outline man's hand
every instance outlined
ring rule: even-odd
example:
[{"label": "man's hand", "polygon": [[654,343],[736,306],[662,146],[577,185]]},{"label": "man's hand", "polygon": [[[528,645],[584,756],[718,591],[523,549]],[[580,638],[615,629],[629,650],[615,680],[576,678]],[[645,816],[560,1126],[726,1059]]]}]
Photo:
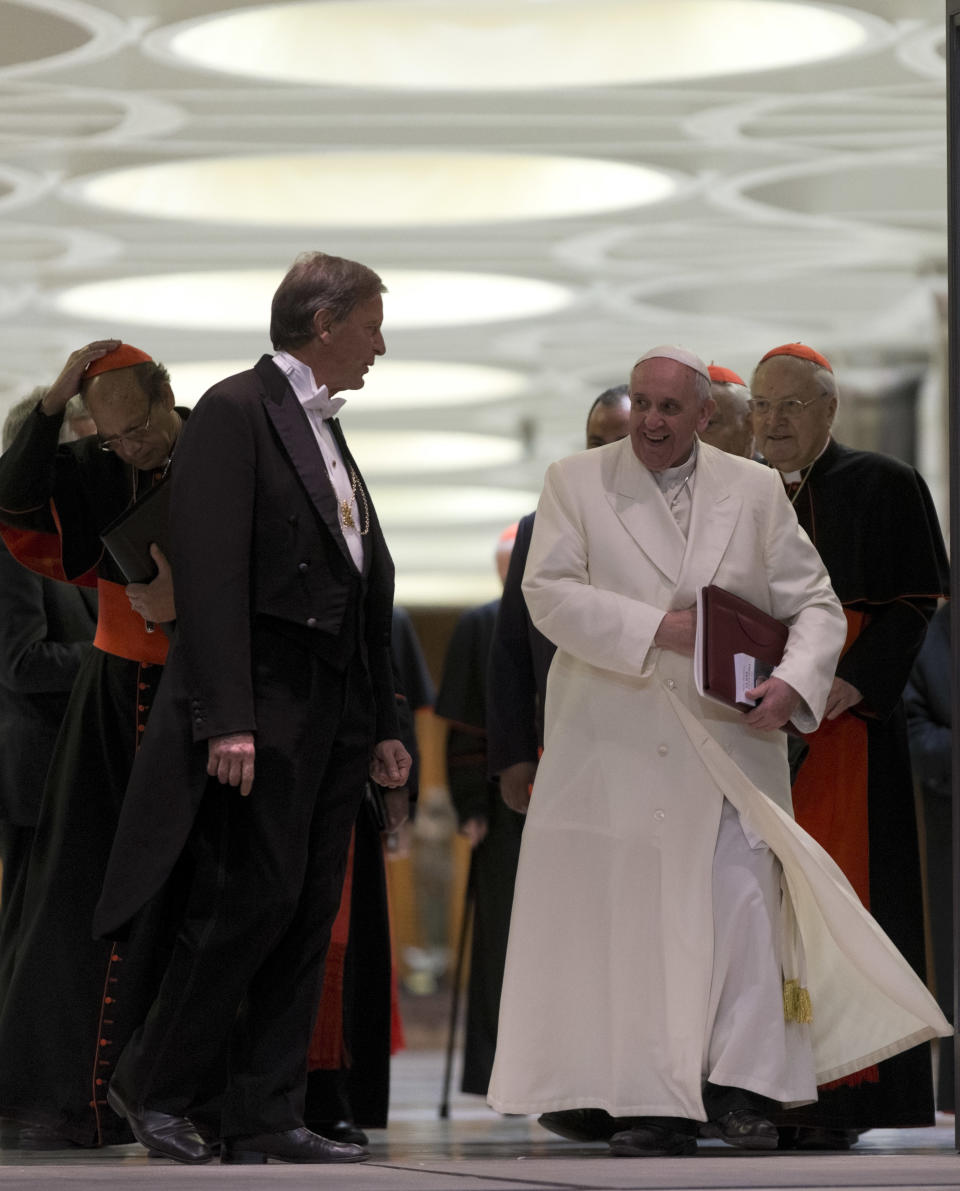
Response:
[{"label": "man's hand", "polygon": [[255,749],[253,733],[243,732],[212,737],[208,741],[208,757],[207,772],[209,776],[216,777],[221,783],[240,787],[240,793],[244,798],[250,794],[254,779],[254,769]]},{"label": "man's hand", "polygon": [[108,339],[93,342],[86,346],[75,350],[68,358],[62,370],[45,395],[41,404],[44,413],[49,416],[61,413],[71,398],[79,393],[81,381],[87,366],[121,345],[121,339]]},{"label": "man's hand", "polygon": [[486,837],[488,832],[488,820],[482,816],[474,816],[464,821],[459,828],[459,833],[466,837],[470,844],[471,850],[476,849]]},{"label": "man's hand", "polygon": [[537,766],[535,762],[517,762],[503,770],[498,774],[501,796],[508,807],[517,813],[526,814],[528,810],[531,794],[530,790],[536,774]]},{"label": "man's hand", "polygon": [[695,651],[696,625],[696,608],[665,612],[654,638],[654,644],[658,647],[692,657]]},{"label": "man's hand", "polygon": [[378,784],[389,789],[396,789],[406,784],[412,762],[411,758],[401,741],[392,739],[378,742],[375,746],[369,772],[371,778]]},{"label": "man's hand", "polygon": [[772,731],[780,728],[787,724],[802,701],[800,694],[788,684],[775,676],[771,676],[755,687],[745,692],[746,696],[762,702],[744,715],[744,722],[753,729]]},{"label": "man's hand", "polygon": [[862,701],[863,696],[859,690],[847,681],[835,676],[827,699],[825,711],[825,718],[832,720]]},{"label": "man's hand", "polygon": [[410,811],[410,798],[408,789],[404,786],[396,789],[387,789],[382,791],[385,823],[384,830],[388,834],[397,831],[404,822],[408,819]]},{"label": "man's hand", "polygon": [[150,547],[150,554],[158,566],[158,574],[148,584],[138,583],[126,585],[125,591],[132,608],[137,612],[149,623],[160,624],[171,622],[176,619],[172,575],[168,561],[158,546],[154,542]]}]

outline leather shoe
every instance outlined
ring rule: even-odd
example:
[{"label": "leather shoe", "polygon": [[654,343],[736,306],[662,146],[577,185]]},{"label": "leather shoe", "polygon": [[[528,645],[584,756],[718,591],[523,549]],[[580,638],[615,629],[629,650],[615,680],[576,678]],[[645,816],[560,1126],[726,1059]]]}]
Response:
[{"label": "leather shoe", "polygon": [[622,1157],[658,1157],[689,1156],[695,1154],[697,1149],[696,1136],[676,1130],[668,1126],[650,1122],[638,1123],[631,1128],[615,1133],[610,1139],[610,1151],[613,1156]]},{"label": "leather shoe", "polygon": [[360,1146],[366,1146],[369,1141],[368,1135],[352,1121],[345,1119],[330,1121],[311,1121],[307,1127],[320,1136],[332,1141],[351,1143]]},{"label": "leather shoe", "polygon": [[352,1163],[364,1161],[371,1155],[360,1146],[329,1140],[304,1127],[300,1127],[287,1131],[224,1139],[221,1150],[221,1164],[256,1164],[265,1163],[270,1159],[294,1163]]},{"label": "leather shoe", "polygon": [[777,1127],[755,1110],[747,1107],[738,1107],[702,1125],[700,1129],[701,1136],[721,1139],[729,1144],[743,1148],[763,1150],[777,1150],[779,1137]]},{"label": "leather shoe", "polygon": [[779,1149],[784,1150],[817,1151],[847,1151],[857,1144],[860,1131],[810,1126],[778,1127]]},{"label": "leather shoe", "polygon": [[184,1163],[197,1164],[209,1162],[213,1157],[213,1150],[203,1139],[189,1119],[146,1108],[137,1111],[126,1103],[117,1089],[110,1085],[107,1091],[107,1101],[112,1110],[126,1119],[136,1139],[153,1154]]},{"label": "leather shoe", "polygon": [[539,1116],[538,1123],[547,1130],[568,1140],[589,1142],[596,1141],[609,1141],[613,1134],[627,1127],[629,1122],[613,1117],[604,1110],[595,1108],[579,1108],[545,1113]]}]

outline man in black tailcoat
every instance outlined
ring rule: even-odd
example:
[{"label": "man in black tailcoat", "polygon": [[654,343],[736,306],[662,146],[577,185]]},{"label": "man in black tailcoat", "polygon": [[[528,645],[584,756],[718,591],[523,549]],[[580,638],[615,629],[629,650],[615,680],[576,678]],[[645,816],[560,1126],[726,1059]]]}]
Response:
[{"label": "man in black tailcoat", "polygon": [[167,669],[128,790],[94,925],[101,936],[122,928],[161,886],[178,861],[193,868],[189,897],[169,966],[144,1026],[123,1051],[107,1099],[149,1149],[182,1162],[206,1162],[214,1152],[188,1120],[224,1053],[230,1057],[222,1091],[221,1162],[354,1162],[368,1155],[358,1146],[324,1140],[302,1125],[307,1048],[317,1009],[322,965],[341,891],[348,844],[368,776],[387,788],[403,786],[411,760],[399,740],[390,655],[393,568],[372,503],[336,419],[338,390],[362,388],[364,374],[385,350],[381,332],[383,283],[374,272],[352,261],[313,252],[298,258],[274,295],[270,327],[276,354],[212,387],[196,406],[171,471],[171,558],[178,594],[178,622]]}]

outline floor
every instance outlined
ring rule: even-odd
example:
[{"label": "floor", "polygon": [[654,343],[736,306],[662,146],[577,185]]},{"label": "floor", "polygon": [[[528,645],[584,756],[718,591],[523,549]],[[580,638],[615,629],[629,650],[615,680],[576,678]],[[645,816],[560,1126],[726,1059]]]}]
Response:
[{"label": "floor", "polygon": [[280,1191],[407,1191],[414,1188],[428,1191],[612,1191],[673,1189],[874,1188],[960,1188],[960,1160],[954,1148],[953,1118],[939,1117],[937,1128],[902,1131],[872,1131],[851,1152],[840,1154],[744,1154],[718,1142],[701,1142],[697,1157],[678,1159],[612,1159],[603,1145],[579,1145],[551,1136],[529,1118],[502,1118],[488,1109],[479,1098],[453,1094],[448,1120],[439,1119],[443,1064],[441,1050],[404,1051],[394,1059],[390,1130],[371,1133],[371,1161],[357,1166],[316,1167],[275,1164],[257,1167],[188,1167],[148,1157],[138,1145],[97,1150],[20,1148],[15,1132],[0,1133],[0,1187],[28,1191],[108,1191],[160,1187],[174,1191],[276,1188]]}]

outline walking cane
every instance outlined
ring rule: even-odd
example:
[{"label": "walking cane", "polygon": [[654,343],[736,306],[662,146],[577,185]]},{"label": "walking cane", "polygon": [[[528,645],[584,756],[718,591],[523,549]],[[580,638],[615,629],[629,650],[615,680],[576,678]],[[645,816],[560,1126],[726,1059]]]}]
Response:
[{"label": "walking cane", "polygon": [[458,944],[452,995],[441,1103],[439,1107],[439,1118],[445,1120],[449,1118],[449,1100],[456,1032],[459,1013],[460,995],[466,951],[466,943],[469,932],[475,898],[474,859],[472,855],[466,884]]}]

